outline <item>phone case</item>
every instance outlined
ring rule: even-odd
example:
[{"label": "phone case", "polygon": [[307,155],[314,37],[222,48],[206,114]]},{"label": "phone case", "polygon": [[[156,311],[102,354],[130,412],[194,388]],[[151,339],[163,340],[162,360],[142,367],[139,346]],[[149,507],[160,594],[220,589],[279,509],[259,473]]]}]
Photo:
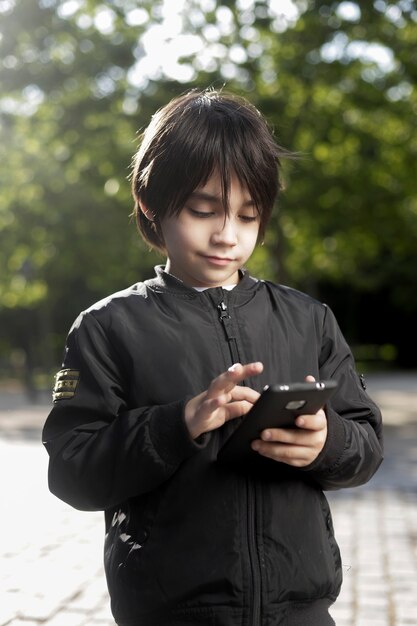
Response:
[{"label": "phone case", "polygon": [[329,381],[309,382],[274,385],[266,388],[252,408],[243,419],[240,425],[232,434],[219,451],[217,458],[219,462],[232,463],[238,463],[249,459],[257,454],[251,449],[250,445],[253,440],[258,438],[261,431],[267,428],[295,428],[294,420],[300,414],[313,414],[323,407],[334,392],[337,386],[337,381],[331,380]]}]

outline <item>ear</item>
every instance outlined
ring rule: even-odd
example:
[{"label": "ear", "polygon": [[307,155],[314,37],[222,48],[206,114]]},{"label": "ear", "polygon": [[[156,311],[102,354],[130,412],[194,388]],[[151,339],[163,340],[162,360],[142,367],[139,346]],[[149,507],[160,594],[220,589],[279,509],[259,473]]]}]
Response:
[{"label": "ear", "polygon": [[148,221],[153,222],[155,221],[152,212],[147,208],[145,204],[139,201],[138,204],[139,208],[142,213],[146,218]]}]

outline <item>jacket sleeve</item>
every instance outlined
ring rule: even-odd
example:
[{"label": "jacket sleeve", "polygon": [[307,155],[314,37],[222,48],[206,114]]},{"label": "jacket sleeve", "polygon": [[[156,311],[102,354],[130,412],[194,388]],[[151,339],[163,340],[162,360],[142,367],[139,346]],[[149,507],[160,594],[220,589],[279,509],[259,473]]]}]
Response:
[{"label": "jacket sleeve", "polygon": [[50,490],[58,497],[79,510],[104,510],[127,499],[155,489],[175,472],[182,462],[205,446],[205,436],[198,444],[190,437],[183,418],[185,399],[169,404],[131,408],[127,406],[126,384],[115,347],[111,345],[102,327],[91,313],[85,313],[77,319],[69,333],[62,371],[58,374],[54,392],[54,406],[47,419],[43,431],[43,442],[50,456],[48,476]]},{"label": "jacket sleeve", "polygon": [[365,391],[365,386],[357,374],[352,354],[340,330],[333,314],[329,308],[325,307],[319,368],[321,380],[334,379],[338,380],[338,388],[326,407],[328,430],[326,444],[317,459],[304,469],[318,482],[323,489],[330,490],[361,485],[370,480],[383,460],[382,418],[380,411]]}]

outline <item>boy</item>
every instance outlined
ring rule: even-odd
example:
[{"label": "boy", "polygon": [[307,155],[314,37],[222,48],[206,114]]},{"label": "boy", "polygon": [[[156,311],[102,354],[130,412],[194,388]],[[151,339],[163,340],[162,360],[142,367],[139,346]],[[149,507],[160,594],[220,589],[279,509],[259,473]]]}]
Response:
[{"label": "boy", "polygon": [[[277,146],[261,114],[246,101],[214,91],[191,92],[173,101],[153,116],[134,161],[132,184],[138,226],[145,241],[168,256],[165,267],[157,267],[155,277],[104,299],[79,316],[69,334],[63,366],[54,389],[54,407],[44,427],[44,441],[50,456],[49,483],[53,493],[78,509],[106,511],[105,565],[113,612],[119,626],[159,626],[206,625],[228,626],[333,625],[328,609],[338,594],[342,579],[340,556],[333,533],[330,511],[322,490],[361,485],[371,478],[382,460],[381,414],[362,388],[348,347],[329,308],[296,290],[252,278],[242,269],[265,230],[279,187],[278,168],[285,151]],[[220,448],[267,384],[305,380],[336,379],[339,387],[327,406],[316,414],[299,416],[294,429],[267,429],[252,443],[254,462],[242,471],[215,461]]]}]

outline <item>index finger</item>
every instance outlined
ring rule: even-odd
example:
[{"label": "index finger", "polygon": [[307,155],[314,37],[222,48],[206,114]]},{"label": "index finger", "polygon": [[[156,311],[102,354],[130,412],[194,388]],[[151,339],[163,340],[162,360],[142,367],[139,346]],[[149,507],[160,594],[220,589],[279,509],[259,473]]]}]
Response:
[{"label": "index finger", "polygon": [[220,394],[230,392],[234,387],[238,383],[249,377],[260,374],[263,370],[263,364],[260,362],[254,362],[243,365],[238,362],[232,366],[225,372],[224,372],[212,381],[207,391],[207,399],[213,398]]}]

